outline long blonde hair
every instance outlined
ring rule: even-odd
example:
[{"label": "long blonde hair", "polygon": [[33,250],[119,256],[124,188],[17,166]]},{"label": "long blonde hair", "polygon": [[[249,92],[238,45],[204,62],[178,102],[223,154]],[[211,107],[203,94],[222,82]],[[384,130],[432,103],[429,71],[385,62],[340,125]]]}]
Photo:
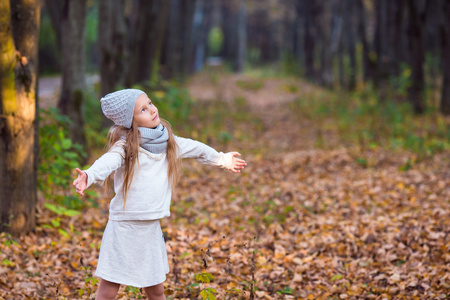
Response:
[{"label": "long blonde hair", "polygon": [[[135,164],[139,163],[138,158],[141,136],[137,124],[133,118],[131,129],[121,126],[112,127],[109,131],[107,138],[108,144],[107,142],[108,151],[112,148],[115,143],[125,136],[127,142],[123,144],[125,166],[124,183],[123,187],[124,207],[125,208],[127,194],[133,179]],[[181,159],[178,153],[178,146],[175,140],[173,132],[169,122],[161,118],[161,123],[168,131],[169,136],[167,146],[168,172],[168,177],[172,188],[175,188],[181,176]],[[111,177],[110,175],[106,182],[108,188],[111,184]]]}]

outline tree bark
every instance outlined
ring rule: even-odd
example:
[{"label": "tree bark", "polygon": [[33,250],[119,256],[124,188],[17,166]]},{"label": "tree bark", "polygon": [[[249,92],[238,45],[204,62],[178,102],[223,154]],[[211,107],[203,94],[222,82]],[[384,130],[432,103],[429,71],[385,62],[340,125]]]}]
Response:
[{"label": "tree bark", "polygon": [[194,17],[193,38],[192,37],[194,48],[195,46],[194,53],[192,60],[193,62],[191,72],[196,72],[202,69],[207,53],[207,48],[208,34],[211,28],[212,20],[212,12],[214,3],[210,1],[201,0],[196,2],[196,9]]},{"label": "tree bark", "polygon": [[165,77],[170,78],[175,78],[181,81],[183,81],[191,69],[190,66],[194,50],[192,38],[193,18],[196,5],[196,1],[172,0],[170,2],[170,10],[168,14],[167,31],[167,37],[165,43],[165,51],[164,60],[166,67]]},{"label": "tree bark", "polygon": [[320,82],[326,87],[331,88],[333,84],[332,56],[337,48],[333,49],[332,46],[332,39],[333,19],[332,6],[334,3],[334,1],[325,1],[321,3],[321,15],[322,19],[319,28],[321,44],[321,73]]},{"label": "tree bark", "polygon": [[169,2],[165,0],[142,0],[138,2],[139,7],[136,22],[136,32],[133,34],[129,44],[131,54],[129,61],[130,68],[127,76],[126,85],[130,86],[136,83],[148,83],[152,78],[155,79],[159,66],[161,54],[161,49],[163,45],[163,37],[166,27]]},{"label": "tree bark", "polygon": [[388,0],[378,0],[380,1],[375,1],[376,19],[375,44],[376,58],[376,71],[374,80],[375,86],[379,89],[380,93],[380,99],[384,100],[385,96],[384,95],[387,87],[385,86],[389,75],[389,67],[388,43],[389,36],[387,28],[388,26],[387,21],[388,23],[387,14]]},{"label": "tree bark", "polygon": [[366,22],[366,14],[364,6],[363,0],[355,0],[355,13],[357,17],[358,21],[357,28],[358,34],[358,38],[362,45],[363,74],[363,80],[367,82],[373,78],[373,64],[369,54],[370,52],[370,47],[368,41],[366,30],[367,27]]},{"label": "tree bark", "polygon": [[246,21],[246,5],[245,0],[240,0],[239,3],[238,19],[237,34],[238,38],[237,49],[237,55],[235,64],[235,68],[236,72],[242,72],[244,68],[245,59],[246,51],[247,30]]},{"label": "tree bark", "polygon": [[409,18],[409,26],[408,31],[410,51],[411,79],[411,84],[408,90],[408,98],[411,102],[414,108],[415,113],[420,114],[425,111],[425,97],[424,93],[425,89],[424,74],[425,55],[423,39],[424,34],[423,29],[426,7],[423,7],[427,4],[420,0],[408,0]]},{"label": "tree bark", "polygon": [[181,62],[179,74],[179,79],[184,80],[189,73],[189,67],[194,47],[192,41],[192,37],[193,19],[197,0],[193,0],[189,1],[182,1],[180,9],[181,9],[180,14],[182,16],[180,32],[181,35],[180,38],[182,42],[181,46],[178,50],[181,58]]},{"label": "tree bark", "polygon": [[69,126],[69,134],[73,142],[80,144],[84,147],[86,146],[86,140],[84,130],[84,111],[85,95],[84,91],[85,87],[84,64],[85,60],[85,34],[86,0],[80,0],[74,1],[68,0],[64,0],[62,4],[61,23],[61,32],[63,37],[61,41],[61,56],[64,67],[62,70],[62,88],[58,106],[59,110],[73,121]]},{"label": "tree bark", "polygon": [[37,197],[36,184],[38,147],[37,136],[37,96],[36,88],[38,63],[37,58],[39,25],[40,19],[40,1],[13,1],[10,6],[10,0],[0,0],[0,51],[2,55],[0,59],[0,196],[0,231],[7,231],[14,235],[24,234],[34,229],[35,225],[35,210]]},{"label": "tree bark", "polygon": [[344,0],[344,26],[346,34],[346,50],[347,50],[350,62],[349,70],[348,72],[349,76],[347,88],[351,90],[355,89],[356,85],[356,51],[355,34],[354,27],[355,29],[354,22],[354,17],[355,19],[354,12],[355,12],[354,7],[354,0]]},{"label": "tree bark", "polygon": [[442,62],[442,75],[443,77],[441,95],[440,112],[446,115],[450,115],[450,2],[446,0],[443,0],[442,7],[443,21],[440,27],[441,39],[442,46],[441,50]]},{"label": "tree bark", "polygon": [[314,23],[317,12],[316,7],[316,1],[306,1],[301,3],[303,9],[303,13],[304,27],[305,28],[304,35],[304,40],[303,44],[304,50],[304,54],[305,76],[309,79],[315,81],[316,78],[314,65],[315,49],[315,40],[314,36],[316,27]]},{"label": "tree bark", "polygon": [[118,85],[122,85],[124,81],[124,74],[126,74],[127,50],[126,29],[124,11],[124,1],[120,0],[99,0],[99,19],[98,32],[100,59],[101,97],[114,91]]}]

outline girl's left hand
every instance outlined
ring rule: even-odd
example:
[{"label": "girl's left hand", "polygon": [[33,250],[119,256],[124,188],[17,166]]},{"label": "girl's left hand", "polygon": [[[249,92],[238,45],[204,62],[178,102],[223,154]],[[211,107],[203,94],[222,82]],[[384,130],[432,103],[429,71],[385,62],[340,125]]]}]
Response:
[{"label": "girl's left hand", "polygon": [[241,169],[245,169],[244,168],[247,164],[245,161],[245,160],[235,157],[237,156],[241,156],[241,154],[237,152],[230,152],[226,154],[228,154],[231,155],[232,159],[231,163],[228,167],[229,170],[235,173],[239,173]]}]

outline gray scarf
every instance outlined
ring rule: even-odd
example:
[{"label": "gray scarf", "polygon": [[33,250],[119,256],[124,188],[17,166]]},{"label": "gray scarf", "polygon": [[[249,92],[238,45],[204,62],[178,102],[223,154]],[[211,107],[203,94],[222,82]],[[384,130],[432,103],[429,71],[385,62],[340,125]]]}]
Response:
[{"label": "gray scarf", "polygon": [[157,127],[153,129],[144,127],[138,127],[141,135],[142,141],[141,147],[150,152],[156,154],[160,154],[166,151],[167,147],[167,142],[169,137],[167,129],[160,123]]}]

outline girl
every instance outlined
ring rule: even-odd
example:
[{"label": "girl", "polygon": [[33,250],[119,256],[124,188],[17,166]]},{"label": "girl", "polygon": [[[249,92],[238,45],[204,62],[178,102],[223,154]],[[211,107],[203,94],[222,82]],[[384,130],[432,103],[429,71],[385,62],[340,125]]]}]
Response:
[{"label": "girl", "polygon": [[170,215],[171,189],[176,186],[181,170],[181,158],[195,158],[201,162],[225,168],[237,173],[246,166],[246,162],[239,158],[240,154],[236,152],[222,153],[200,142],[175,136],[168,123],[159,117],[158,110],[145,93],[135,89],[123,89],[107,95],[101,99],[102,112],[115,123],[108,133],[108,152],[99,158],[89,169],[82,171],[76,167],[78,178],[73,181],[77,193],[84,195],[84,190],[97,181],[103,181],[114,171],[115,197],[110,201],[109,218],[103,237],[95,275],[101,278],[96,299],[114,299],[121,284],[144,288],[149,299],[165,299],[163,284],[169,271],[167,254],[159,220]]}]

